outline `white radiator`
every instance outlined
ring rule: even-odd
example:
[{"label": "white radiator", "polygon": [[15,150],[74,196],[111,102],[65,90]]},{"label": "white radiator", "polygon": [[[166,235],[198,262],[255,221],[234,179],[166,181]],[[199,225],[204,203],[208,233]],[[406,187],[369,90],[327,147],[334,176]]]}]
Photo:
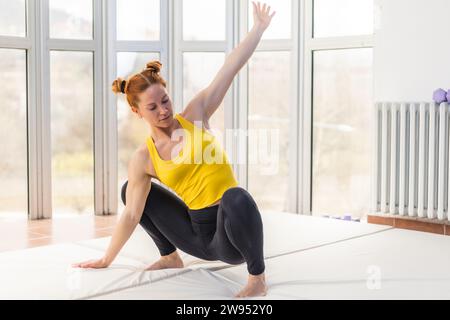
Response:
[{"label": "white radiator", "polygon": [[374,140],[375,145],[373,191],[373,208],[379,213],[443,220],[450,220],[449,209],[450,187],[449,189],[450,172],[449,167],[450,135],[450,107],[448,103],[443,103],[439,105],[435,103],[375,103],[376,120]]}]

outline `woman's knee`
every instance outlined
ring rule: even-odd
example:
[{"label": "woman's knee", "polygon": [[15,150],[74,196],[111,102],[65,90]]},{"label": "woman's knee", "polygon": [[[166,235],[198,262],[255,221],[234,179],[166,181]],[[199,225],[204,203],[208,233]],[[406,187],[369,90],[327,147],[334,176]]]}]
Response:
[{"label": "woman's knee", "polygon": [[225,191],[223,195],[222,196],[221,202],[223,206],[228,207],[241,208],[245,208],[250,204],[255,206],[256,208],[256,204],[253,198],[247,190],[241,187],[232,187]]}]

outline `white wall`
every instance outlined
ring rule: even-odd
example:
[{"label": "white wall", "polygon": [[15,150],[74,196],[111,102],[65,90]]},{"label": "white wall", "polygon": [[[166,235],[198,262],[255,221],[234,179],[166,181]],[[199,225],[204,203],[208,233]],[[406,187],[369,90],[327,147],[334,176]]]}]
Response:
[{"label": "white wall", "polygon": [[432,91],[438,88],[450,89],[450,0],[375,0],[374,78],[374,101],[432,101]]}]

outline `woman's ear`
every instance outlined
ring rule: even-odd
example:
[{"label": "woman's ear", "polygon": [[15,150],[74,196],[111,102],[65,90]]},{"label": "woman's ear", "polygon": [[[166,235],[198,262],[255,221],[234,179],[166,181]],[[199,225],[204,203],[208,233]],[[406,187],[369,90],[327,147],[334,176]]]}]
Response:
[{"label": "woman's ear", "polygon": [[141,119],[142,117],[139,113],[138,109],[134,107],[132,107],[132,111],[137,114]]}]

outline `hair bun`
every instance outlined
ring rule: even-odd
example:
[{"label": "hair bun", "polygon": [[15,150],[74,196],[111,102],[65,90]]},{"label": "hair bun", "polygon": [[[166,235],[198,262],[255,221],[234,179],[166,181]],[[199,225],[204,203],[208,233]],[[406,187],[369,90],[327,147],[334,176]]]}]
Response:
[{"label": "hair bun", "polygon": [[126,80],[122,80],[120,83],[120,91],[125,94],[125,90],[127,82]]},{"label": "hair bun", "polygon": [[122,80],[121,78],[117,78],[117,79],[113,81],[112,86],[112,91],[117,94],[120,93],[121,93],[121,86]]},{"label": "hair bun", "polygon": [[119,77],[120,78],[115,79],[112,85],[112,91],[115,93],[121,93],[125,94],[127,85],[127,81]]},{"label": "hair bun", "polygon": [[162,65],[158,60],[155,60],[148,63],[147,62],[146,69],[148,69],[155,73],[159,73],[161,69]]}]

